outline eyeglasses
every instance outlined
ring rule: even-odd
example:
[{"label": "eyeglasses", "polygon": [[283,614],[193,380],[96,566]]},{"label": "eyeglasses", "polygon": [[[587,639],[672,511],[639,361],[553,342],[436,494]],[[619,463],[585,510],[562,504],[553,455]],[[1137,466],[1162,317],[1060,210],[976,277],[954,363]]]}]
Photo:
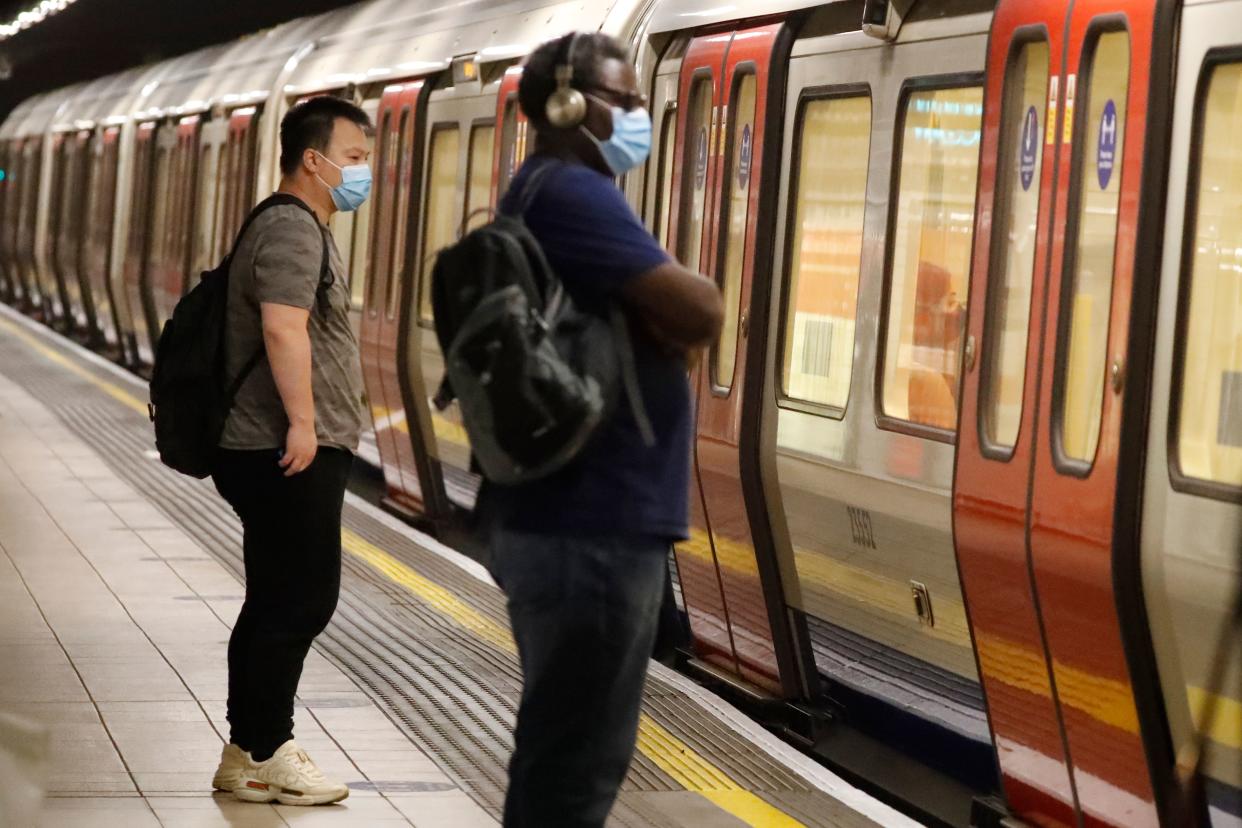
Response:
[{"label": "eyeglasses", "polygon": [[607,86],[594,86],[593,91],[605,93],[613,99],[617,105],[627,111],[642,107],[646,107],[648,103],[648,96],[640,92],[618,90]]}]

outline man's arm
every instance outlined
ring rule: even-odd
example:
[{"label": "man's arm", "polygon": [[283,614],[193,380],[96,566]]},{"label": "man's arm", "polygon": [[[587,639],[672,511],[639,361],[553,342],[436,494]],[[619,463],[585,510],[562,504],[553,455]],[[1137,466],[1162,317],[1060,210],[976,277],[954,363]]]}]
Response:
[{"label": "man's arm", "polygon": [[645,323],[648,330],[658,341],[682,351],[691,351],[711,344],[719,335],[723,322],[724,309],[720,292],[714,282],[670,260],[656,266],[629,281],[621,290],[622,297],[628,307]]},{"label": "man's arm", "polygon": [[290,424],[284,454],[280,461],[286,477],[294,475],[306,469],[314,459],[317,451],[313,402],[311,348],[308,329],[309,311],[301,308],[264,301],[260,306],[264,341],[269,362],[277,388]]}]

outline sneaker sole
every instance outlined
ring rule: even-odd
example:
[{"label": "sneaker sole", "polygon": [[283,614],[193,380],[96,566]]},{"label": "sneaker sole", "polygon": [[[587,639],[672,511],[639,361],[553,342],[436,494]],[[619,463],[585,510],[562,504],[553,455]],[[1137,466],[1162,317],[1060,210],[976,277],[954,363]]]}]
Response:
[{"label": "sneaker sole", "polygon": [[228,793],[233,791],[240,783],[240,774],[231,778],[218,776],[213,778],[212,785],[214,790]]},{"label": "sneaker sole", "polygon": [[236,799],[247,802],[260,803],[268,803],[274,801],[284,805],[307,806],[331,804],[346,799],[350,793],[347,787],[342,791],[315,795],[292,791],[252,780],[248,780],[244,785],[240,785],[232,790]]}]

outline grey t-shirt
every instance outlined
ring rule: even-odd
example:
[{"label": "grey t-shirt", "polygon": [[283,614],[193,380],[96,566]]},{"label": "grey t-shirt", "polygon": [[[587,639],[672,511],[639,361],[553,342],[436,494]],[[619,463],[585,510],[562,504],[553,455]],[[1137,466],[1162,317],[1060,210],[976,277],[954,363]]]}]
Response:
[{"label": "grey t-shirt", "polygon": [[[332,238],[308,212],[292,204],[267,208],[253,222],[236,250],[230,270],[226,338],[226,379],[231,382],[263,342],[260,303],[267,302],[310,310],[308,327],[312,360],[312,387],[318,444],[355,451],[362,425],[362,380],[358,345],[349,318],[350,296],[340,255]],[[226,449],[256,450],[284,448],[289,424],[265,353],[239,390],[219,444]],[[326,314],[317,297],[324,242],[328,242],[332,283],[326,290]]]}]

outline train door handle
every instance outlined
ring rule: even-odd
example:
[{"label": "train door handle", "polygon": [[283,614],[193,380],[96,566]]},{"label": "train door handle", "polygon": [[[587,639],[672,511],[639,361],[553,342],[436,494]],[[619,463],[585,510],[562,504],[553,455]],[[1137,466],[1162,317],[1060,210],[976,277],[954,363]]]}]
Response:
[{"label": "train door handle", "polygon": [[972,371],[975,363],[976,349],[976,341],[974,335],[968,335],[965,345],[964,356],[964,365],[966,372]]},{"label": "train door handle", "polygon": [[740,335],[744,339],[748,338],[749,324],[748,312],[744,311],[741,314],[739,323]]},{"label": "train door handle", "polygon": [[1116,394],[1120,393],[1124,385],[1124,366],[1123,361],[1119,358],[1114,358],[1110,367],[1110,378],[1112,390]]}]

